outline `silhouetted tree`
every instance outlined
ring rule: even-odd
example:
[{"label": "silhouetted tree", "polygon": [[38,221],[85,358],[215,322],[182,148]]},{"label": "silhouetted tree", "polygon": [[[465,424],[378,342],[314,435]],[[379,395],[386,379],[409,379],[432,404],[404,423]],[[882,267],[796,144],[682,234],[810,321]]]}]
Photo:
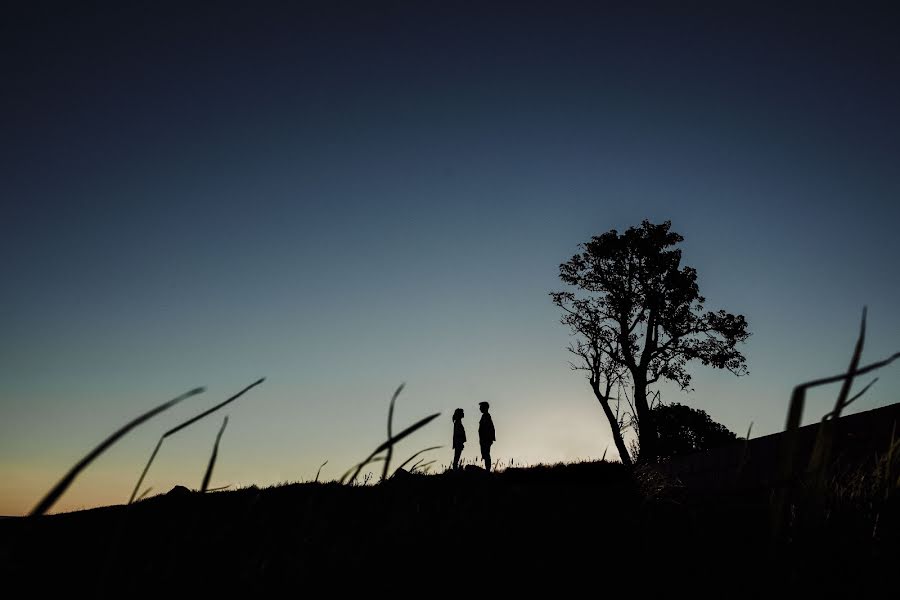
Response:
[{"label": "silhouetted tree", "polygon": [[695,268],[681,266],[681,251],[675,247],[684,237],[670,230],[671,222],[653,224],[645,220],[640,227],[632,227],[620,234],[614,229],[580,245],[582,251],[560,266],[560,280],[578,289],[551,293],[552,301],[564,311],[561,320],[579,338],[571,349],[581,360],[577,367],[588,370],[592,388],[609,421],[623,462],[628,454],[621,442],[623,422],[610,408],[612,386],[629,382],[633,390],[633,423],[637,429],[642,460],[657,457],[657,430],[648,400],[648,388],[663,378],[675,382],[683,389],[689,389],[691,378],[686,366],[692,361],[728,370],[737,375],[746,374],[745,358],[735,346],[749,337],[745,317],[722,311],[704,311],[705,300],[699,293]]},{"label": "silhouetted tree", "polygon": [[631,456],[625,444],[623,435],[630,422],[627,414],[622,414],[619,396],[613,396],[613,388],[620,388],[628,377],[626,369],[615,357],[618,350],[618,341],[607,330],[596,328],[596,324],[590,321],[580,321],[576,324],[570,323],[585,339],[577,339],[567,349],[580,360],[570,363],[571,369],[587,371],[591,389],[599,402],[610,424],[614,442],[623,463],[627,465],[632,464]]},{"label": "silhouetted tree", "polygon": [[715,448],[737,440],[737,436],[720,423],[713,421],[705,411],[693,408],[677,403],[661,404],[654,407],[652,411],[658,434],[657,454],[661,457],[676,456]]}]

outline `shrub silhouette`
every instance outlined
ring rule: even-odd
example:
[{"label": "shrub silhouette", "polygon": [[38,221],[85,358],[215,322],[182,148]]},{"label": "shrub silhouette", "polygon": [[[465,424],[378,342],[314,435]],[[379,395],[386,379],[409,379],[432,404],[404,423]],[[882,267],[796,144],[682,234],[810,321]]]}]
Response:
[{"label": "shrub silhouette", "polygon": [[660,404],[654,407],[653,411],[658,433],[658,456],[663,457],[676,456],[715,448],[737,440],[736,434],[714,420],[704,411],[677,403],[671,404]]}]

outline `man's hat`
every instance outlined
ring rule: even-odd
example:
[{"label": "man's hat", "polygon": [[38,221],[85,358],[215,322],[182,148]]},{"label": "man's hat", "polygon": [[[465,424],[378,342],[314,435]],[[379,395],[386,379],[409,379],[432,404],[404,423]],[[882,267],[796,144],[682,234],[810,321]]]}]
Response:
[{"label": "man's hat", "polygon": [[486,408],[490,408],[490,406],[488,402],[486,401],[482,401],[478,403],[479,406],[483,406]]}]

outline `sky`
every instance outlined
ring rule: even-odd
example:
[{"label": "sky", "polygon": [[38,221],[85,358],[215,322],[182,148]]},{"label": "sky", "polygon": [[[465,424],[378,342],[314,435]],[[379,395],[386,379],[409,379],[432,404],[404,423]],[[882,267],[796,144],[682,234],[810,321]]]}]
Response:
[{"label": "sky", "polygon": [[[696,365],[690,394],[663,385],[662,400],[697,407],[742,436],[753,422],[752,437],[780,431],[793,385],[847,368],[863,306],[869,306],[864,363],[900,350],[900,168],[900,16],[885,3],[628,3],[430,2],[221,2],[213,6],[25,3],[0,20],[0,443],[0,515],[25,514],[77,460],[112,431],[145,410],[198,385],[208,391],[162,414],[118,442],[78,478],[54,511],[125,502],[160,433],[264,376],[266,382],[223,411],[166,440],[145,482],[155,495],[179,484],[198,488],[222,417],[229,416],[211,486],[267,485],[303,480],[337,478],[385,439],[388,402],[400,382],[394,430],[437,411],[442,416],[398,446],[396,461],[434,444],[434,471],[451,463],[452,410],[464,407],[469,440],[462,458],[477,461],[477,402],[489,401],[498,436],[492,455],[504,465],[616,457],[608,425],[582,374],[568,369],[569,336],[548,293],[562,288],[557,270],[591,235],[669,219],[683,240],[683,263],[695,268],[708,307],[746,315],[752,335],[744,348],[750,374],[740,378]],[[850,411],[868,410],[900,400],[900,366],[892,365]],[[803,423],[816,422],[832,405],[837,387],[814,390]]]}]

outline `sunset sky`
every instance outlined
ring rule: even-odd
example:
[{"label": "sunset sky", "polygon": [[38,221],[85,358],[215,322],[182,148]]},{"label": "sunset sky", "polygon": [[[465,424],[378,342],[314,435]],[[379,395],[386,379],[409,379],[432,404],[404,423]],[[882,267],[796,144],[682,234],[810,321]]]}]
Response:
[{"label": "sunset sky", "polygon": [[[229,414],[212,486],[311,480],[322,461],[325,480],[338,477],[385,439],[388,401],[395,387],[406,381],[395,412],[397,429],[438,410],[442,417],[400,445],[397,460],[434,444],[437,471],[451,462],[452,410],[464,407],[469,441],[462,457],[477,459],[478,401],[489,400],[497,432],[494,459],[530,463],[616,456],[607,423],[582,374],[568,370],[569,337],[548,294],[561,288],[557,268],[594,234],[666,218],[683,237],[684,263],[696,268],[708,306],[746,315],[752,336],[744,347],[750,374],[742,378],[696,366],[691,394],[663,386],[663,399],[700,408],[741,436],[753,421],[753,437],[782,429],[792,385],[847,368],[864,304],[870,309],[865,363],[900,350],[900,19],[887,3],[791,3],[791,10],[747,3],[656,3],[550,2],[225,2],[203,7],[28,3],[0,19],[0,283],[0,515],[24,514],[87,450],[138,413],[201,384],[209,390],[144,425],[109,450],[76,481],[55,511],[125,502],[160,433],[265,375],[268,381],[229,408],[167,440],[145,482],[157,493],[179,484],[198,488],[221,418]],[[900,367],[891,365],[851,413],[900,401]],[[813,393],[805,423],[827,412],[838,388]]]}]

